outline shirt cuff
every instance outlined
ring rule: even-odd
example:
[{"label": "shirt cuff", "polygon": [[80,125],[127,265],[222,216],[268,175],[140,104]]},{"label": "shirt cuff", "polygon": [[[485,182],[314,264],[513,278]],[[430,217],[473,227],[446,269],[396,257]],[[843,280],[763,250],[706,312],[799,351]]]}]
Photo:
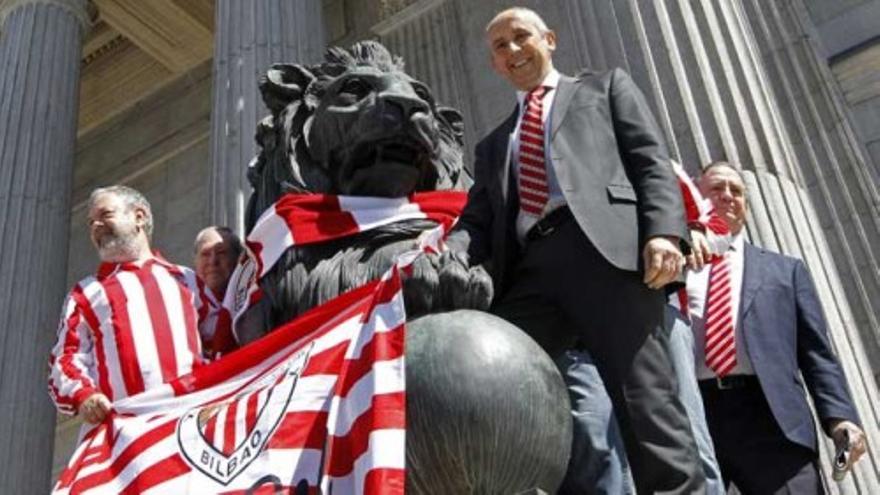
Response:
[{"label": "shirt cuff", "polygon": [[72,399],[74,407],[77,413],[78,413],[81,405],[84,401],[94,394],[98,392],[97,390],[91,387],[84,387],[75,392]]}]

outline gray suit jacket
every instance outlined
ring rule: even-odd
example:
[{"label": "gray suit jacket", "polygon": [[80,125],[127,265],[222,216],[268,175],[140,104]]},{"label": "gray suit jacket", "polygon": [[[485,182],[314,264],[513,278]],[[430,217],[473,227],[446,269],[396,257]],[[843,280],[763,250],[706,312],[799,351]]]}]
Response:
[{"label": "gray suit jacket", "polygon": [[[581,229],[604,257],[613,265],[624,270],[640,270],[642,245],[649,237],[665,235],[687,239],[681,194],[670,165],[664,141],[643,95],[624,71],[616,69],[602,74],[584,74],[576,78],[562,76],[553,103],[549,155],[565,199]],[[475,183],[469,193],[468,203],[450,241],[453,248],[468,249],[472,264],[487,263],[494,280],[497,293],[503,292],[505,276],[516,257],[515,221],[518,208],[517,188],[513,182],[509,156],[509,138],[517,119],[518,109],[476,146]]]}]

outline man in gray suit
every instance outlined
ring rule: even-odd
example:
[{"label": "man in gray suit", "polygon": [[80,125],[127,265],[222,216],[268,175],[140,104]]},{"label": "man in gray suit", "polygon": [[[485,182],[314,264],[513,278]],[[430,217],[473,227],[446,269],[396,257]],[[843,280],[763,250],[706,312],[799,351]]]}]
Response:
[{"label": "man in gray suit", "polygon": [[[674,280],[684,262],[680,247],[687,234],[680,192],[669,165],[666,150],[644,97],[627,74],[620,70],[571,78],[554,71],[552,60],[557,38],[534,11],[515,7],[499,13],[486,27],[493,68],[517,89],[519,104],[505,121],[476,146],[475,181],[464,212],[448,243],[453,249],[466,250],[472,264],[486,263],[495,282],[494,312],[523,328],[556,358],[567,349],[580,346],[591,355],[613,402],[639,493],[701,493],[704,483],[686,414],[676,395],[676,385],[662,330],[665,300],[664,286]],[[582,493],[591,487],[570,487],[571,493]],[[581,468],[574,458],[568,474]]]}]

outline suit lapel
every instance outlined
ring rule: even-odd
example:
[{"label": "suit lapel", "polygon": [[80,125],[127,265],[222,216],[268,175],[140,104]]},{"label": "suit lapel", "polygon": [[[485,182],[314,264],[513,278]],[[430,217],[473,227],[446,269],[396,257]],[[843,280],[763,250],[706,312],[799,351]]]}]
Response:
[{"label": "suit lapel", "polygon": [[763,268],[763,250],[754,246],[749,243],[743,243],[744,248],[743,259],[743,273],[741,299],[739,315],[739,321],[742,322],[744,317],[747,313],[754,301],[755,296],[762,284],[762,278],[765,271]]},{"label": "suit lapel", "polygon": [[569,107],[569,104],[577,88],[576,83],[576,79],[567,76],[561,75],[554,100],[551,114],[552,116],[550,140],[552,141],[561,126]]},{"label": "suit lapel", "polygon": [[500,188],[502,204],[508,204],[508,198],[511,163],[511,134],[515,127],[518,115],[518,106],[515,106],[514,110],[510,116],[506,119],[498,129],[498,134],[493,143],[493,152],[495,155],[492,161],[497,165],[496,175]]}]

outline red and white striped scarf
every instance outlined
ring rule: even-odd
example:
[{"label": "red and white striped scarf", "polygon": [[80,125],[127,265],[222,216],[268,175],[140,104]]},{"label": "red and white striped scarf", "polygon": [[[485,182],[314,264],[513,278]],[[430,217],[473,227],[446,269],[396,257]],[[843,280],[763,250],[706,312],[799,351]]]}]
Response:
[{"label": "red and white striped scarf", "polygon": [[[724,242],[724,236],[729,236],[729,230],[723,219],[718,216],[709,198],[704,198],[691,178],[679,163],[671,161],[673,169],[676,175],[681,191],[685,209],[686,220],[688,224],[697,224],[703,226],[707,233],[714,234],[709,237],[721,237],[721,239],[710,240],[710,242]],[[726,249],[729,245],[729,237],[727,237],[728,244],[718,246]]]},{"label": "red and white striped scarf", "polygon": [[291,247],[320,243],[351,236],[400,221],[416,219],[429,219],[438,223],[438,228],[424,232],[419,239],[419,247],[425,250],[441,250],[444,237],[457,219],[467,200],[467,193],[458,191],[438,191],[413,194],[404,198],[391,198],[310,194],[286,194],[261,215],[246,240],[248,256],[240,262],[230,279],[224,303],[232,317],[233,326],[240,316],[262,297],[258,282],[274,265],[285,251]]},{"label": "red and white striped scarf", "polygon": [[[704,198],[691,178],[680,164],[671,159],[671,163],[679,184],[684,204],[687,225],[697,225],[702,226],[711,250],[716,255],[727,251],[732,241],[732,236],[726,223],[716,212],[709,198]],[[687,289],[683,287],[668,297],[669,304],[678,309],[684,316],[689,317]]]}]

